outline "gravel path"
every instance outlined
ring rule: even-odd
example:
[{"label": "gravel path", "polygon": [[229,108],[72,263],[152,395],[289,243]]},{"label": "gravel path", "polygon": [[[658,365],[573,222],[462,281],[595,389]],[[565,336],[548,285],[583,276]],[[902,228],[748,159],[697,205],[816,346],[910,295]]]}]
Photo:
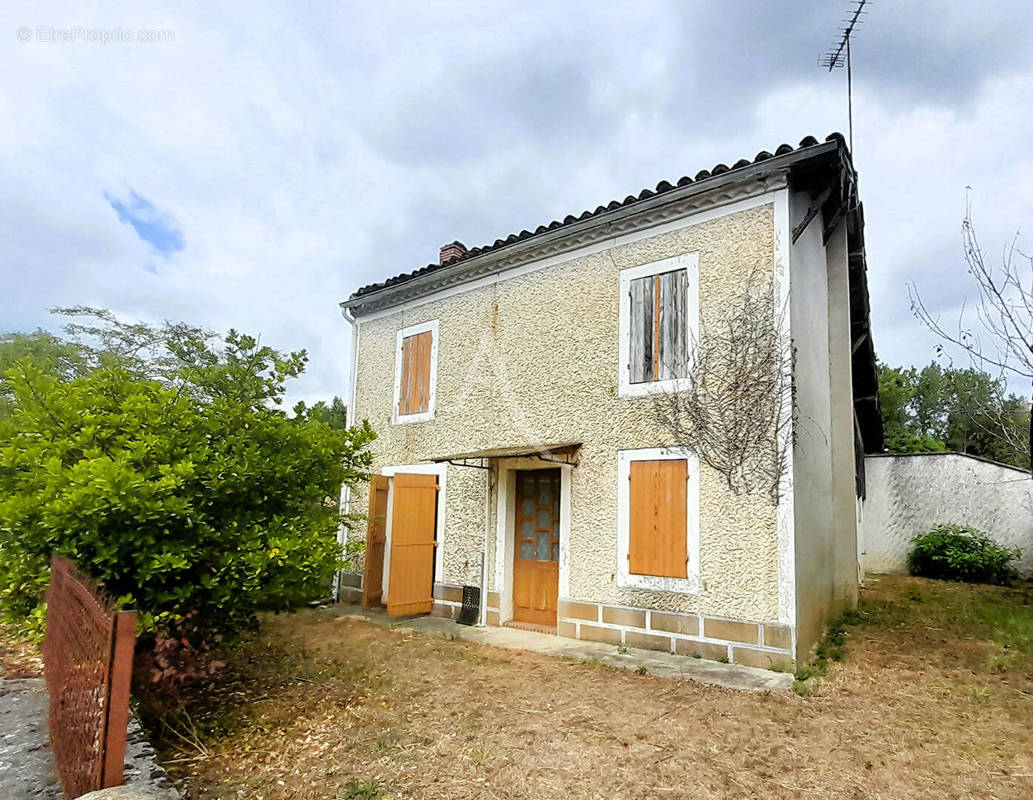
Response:
[{"label": "gravel path", "polygon": [[42,679],[0,680],[0,797],[4,800],[59,800],[62,796],[48,743],[47,716],[47,699]]}]

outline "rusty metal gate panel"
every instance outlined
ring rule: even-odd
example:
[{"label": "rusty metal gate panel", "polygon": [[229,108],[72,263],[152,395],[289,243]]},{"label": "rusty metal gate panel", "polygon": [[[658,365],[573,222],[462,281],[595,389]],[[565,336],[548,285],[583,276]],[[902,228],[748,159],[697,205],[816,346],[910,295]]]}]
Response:
[{"label": "rusty metal gate panel", "polygon": [[57,770],[66,798],[74,798],[91,791],[121,785],[128,720],[128,706],[136,623],[135,612],[122,611],[101,593],[97,586],[78,571],[73,563],[59,556],[53,556],[51,567],[51,578],[47,593],[47,628],[43,645],[44,671],[49,699],[49,724],[51,745]]}]

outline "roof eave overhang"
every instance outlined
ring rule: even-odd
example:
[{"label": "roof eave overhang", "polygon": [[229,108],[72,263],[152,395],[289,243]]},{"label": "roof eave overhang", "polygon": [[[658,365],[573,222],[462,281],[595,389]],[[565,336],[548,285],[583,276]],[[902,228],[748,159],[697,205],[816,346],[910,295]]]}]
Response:
[{"label": "roof eave overhang", "polygon": [[411,300],[545,258],[730,203],[786,186],[790,169],[801,162],[818,158],[836,152],[840,145],[834,140],[803,148],[700,181],[515,242],[422,275],[412,277],[374,291],[353,296],[339,304],[342,310],[358,317],[403,304]]}]

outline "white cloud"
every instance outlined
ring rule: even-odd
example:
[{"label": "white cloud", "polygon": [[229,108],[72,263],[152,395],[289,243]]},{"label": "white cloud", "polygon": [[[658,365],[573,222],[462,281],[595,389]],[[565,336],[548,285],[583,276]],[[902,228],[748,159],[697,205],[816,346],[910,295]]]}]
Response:
[{"label": "white cloud", "polygon": [[[5,288],[0,330],[51,324],[46,307],[81,303],[107,306],[128,317],[182,319],[221,329],[237,327],[283,349],[309,348],[312,368],[293,396],[315,399],[346,393],[349,332],[336,304],[360,285],[424,265],[454,237],[474,246],[697,170],[845,127],[843,81],[812,66],[838,21],[838,8],[751,14],[749,4],[726,14],[657,2],[612,9],[594,4],[359,4],[319,7],[247,3],[166,7],[41,3],[0,10],[0,145],[0,267]],[[930,32],[902,21],[900,9],[878,6],[857,57],[855,134],[866,212],[876,343],[881,356],[893,362],[930,359],[933,345],[908,314],[904,281],[915,280],[944,310],[958,307],[965,287],[958,237],[966,185],[970,185],[983,240],[996,246],[1031,215],[1033,162],[1024,145],[1033,81],[1029,55],[973,52],[965,20],[1005,14],[1001,8],[952,8]],[[169,214],[183,234],[184,249],[161,259],[111,210],[104,193],[123,198],[132,190]],[[173,30],[174,42],[116,44],[17,42],[21,25]],[[944,49],[967,47],[964,57],[941,58]],[[1021,38],[1023,25],[1011,21],[1009,35]],[[909,50],[908,31],[922,42]]]}]

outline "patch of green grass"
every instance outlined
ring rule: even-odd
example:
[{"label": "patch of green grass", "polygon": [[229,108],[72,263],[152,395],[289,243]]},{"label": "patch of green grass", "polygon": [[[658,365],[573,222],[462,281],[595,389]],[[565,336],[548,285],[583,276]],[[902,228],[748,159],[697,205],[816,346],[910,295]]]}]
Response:
[{"label": "patch of green grass", "polygon": [[622,644],[617,644],[617,653],[621,655],[626,654],[628,649],[626,645]]},{"label": "patch of green grass", "polygon": [[1016,653],[1003,648],[1001,651],[989,654],[987,658],[987,665],[991,672],[1003,673],[1007,671],[1012,665],[1016,658]]},{"label": "patch of green grass", "polygon": [[341,800],[376,800],[381,794],[380,786],[376,780],[370,780],[352,779],[345,785],[343,794]]},{"label": "patch of green grass", "polygon": [[[1000,674],[1018,666],[1033,668],[1033,581],[1024,581],[1010,587],[970,584],[915,578],[886,576],[875,580],[865,592],[857,610],[845,612],[831,622],[810,663],[800,667],[795,674],[794,691],[803,697],[810,693],[807,683],[813,678],[826,676],[831,663],[845,660],[847,648],[847,635],[850,628],[862,626],[892,630],[906,630],[913,626],[942,629],[960,637],[991,642],[997,645],[997,650],[987,656],[987,670]],[[973,698],[983,699],[989,690],[972,689]]]},{"label": "patch of green grass", "polygon": [[636,670],[636,674],[640,675],[644,675],[648,674],[648,669],[644,666],[639,666]]},{"label": "patch of green grass", "polygon": [[823,669],[827,669],[827,664],[831,661],[840,662],[845,658],[846,650],[846,635],[848,627],[857,624],[860,620],[859,612],[852,610],[848,610],[830,622],[825,635],[816,650],[815,660]]},{"label": "patch of green grass", "polygon": [[723,663],[725,664],[730,663],[728,657],[726,656],[722,656],[717,659],[718,663]]},{"label": "patch of green grass", "polygon": [[[858,615],[859,624],[890,628],[916,624],[940,627],[967,638],[981,639],[992,642],[1002,649],[1017,653],[1017,659],[1033,666],[1033,581],[1022,581],[1010,587],[958,583],[928,579],[881,578],[869,595],[862,599]],[[909,584],[901,591],[899,581],[905,581]],[[888,591],[879,584],[888,585]]]},{"label": "patch of green grass", "polygon": [[802,696],[810,696],[811,691],[807,682],[814,677],[823,677],[828,673],[829,662],[842,662],[846,655],[846,639],[848,627],[859,624],[862,618],[858,611],[848,610],[831,621],[824,636],[817,646],[814,659],[807,665],[801,667],[795,672],[793,689],[796,694]]}]

